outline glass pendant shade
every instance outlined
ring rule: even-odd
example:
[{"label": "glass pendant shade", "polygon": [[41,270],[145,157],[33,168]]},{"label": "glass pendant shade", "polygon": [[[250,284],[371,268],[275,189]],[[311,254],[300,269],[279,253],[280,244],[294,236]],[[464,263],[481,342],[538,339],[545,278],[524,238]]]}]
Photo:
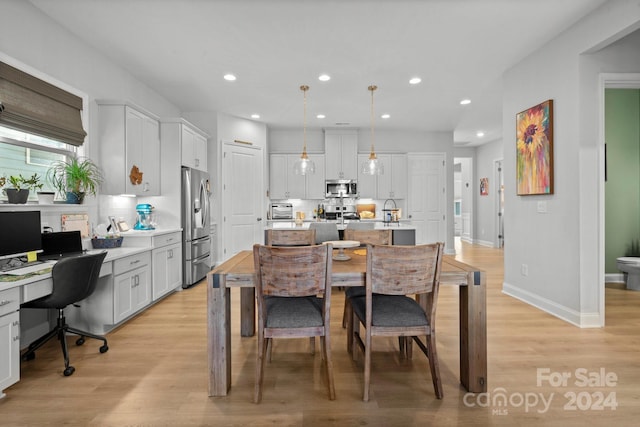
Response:
[{"label": "glass pendant shade", "polygon": [[296,175],[306,175],[315,173],[315,165],[313,161],[309,159],[306,149],[306,93],[309,89],[309,86],[303,84],[300,88],[304,94],[304,102],[303,125],[303,150],[300,158],[295,161],[293,168]]},{"label": "glass pendant shade", "polygon": [[302,154],[300,158],[295,161],[294,166],[294,173],[297,175],[306,175],[315,173],[315,163],[309,159],[305,149]]},{"label": "glass pendant shade", "polygon": [[362,164],[361,173],[365,175],[380,175],[384,174],[384,166],[381,160],[377,158],[374,147],[374,107],[373,96],[374,92],[378,87],[374,85],[372,85],[367,88],[371,93],[371,150],[369,158]]}]

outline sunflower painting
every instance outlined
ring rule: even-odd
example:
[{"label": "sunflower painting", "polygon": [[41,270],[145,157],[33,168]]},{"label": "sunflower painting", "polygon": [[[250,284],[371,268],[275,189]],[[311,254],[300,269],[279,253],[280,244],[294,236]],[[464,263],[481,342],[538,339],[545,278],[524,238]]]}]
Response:
[{"label": "sunflower painting", "polygon": [[517,195],[530,195],[553,194],[553,100],[548,100],[517,114],[516,119],[517,145]]}]

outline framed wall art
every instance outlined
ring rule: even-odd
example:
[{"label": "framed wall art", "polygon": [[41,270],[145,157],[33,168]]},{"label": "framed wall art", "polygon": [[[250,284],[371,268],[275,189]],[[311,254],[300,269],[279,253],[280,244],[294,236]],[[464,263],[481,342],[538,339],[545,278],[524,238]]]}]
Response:
[{"label": "framed wall art", "polygon": [[480,181],[480,195],[483,196],[487,196],[488,194],[488,187],[489,183],[488,182],[488,178],[481,178]]},{"label": "framed wall art", "polygon": [[548,100],[517,114],[516,119],[516,165],[517,195],[536,195],[553,194],[553,100]]}]

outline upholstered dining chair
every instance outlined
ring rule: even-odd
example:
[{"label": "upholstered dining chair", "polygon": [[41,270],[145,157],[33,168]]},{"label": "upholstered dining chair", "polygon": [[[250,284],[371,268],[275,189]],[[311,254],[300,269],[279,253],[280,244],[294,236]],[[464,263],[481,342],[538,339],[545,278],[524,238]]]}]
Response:
[{"label": "upholstered dining chair", "polygon": [[264,362],[268,344],[273,338],[320,337],[330,400],[335,400],[335,391],[331,353],[330,330],[332,244],[292,247],[281,247],[254,245],[253,251],[256,276],[255,283],[258,312],[258,342],[254,399],[257,404],[261,401],[264,372]]},{"label": "upholstered dining chair", "polygon": [[272,246],[298,246],[313,245],[315,244],[316,234],[315,230],[311,229],[268,229],[267,231],[266,244]]},{"label": "upholstered dining chair", "polygon": [[[307,246],[316,244],[316,230],[311,228],[307,229],[271,229],[267,230],[267,245],[274,246]],[[315,337],[309,338],[310,344],[310,351],[313,355],[315,352]],[[270,341],[267,352],[269,362],[272,358],[272,346]]]},{"label": "upholstered dining chair", "polygon": [[[367,258],[365,296],[351,298],[352,319],[347,332],[353,336],[353,358],[356,359],[356,348],[360,348],[364,354],[364,386],[363,401],[369,401],[372,342],[373,336],[396,336],[406,339],[406,355],[410,358],[409,340],[413,339],[428,358],[435,394],[438,399],[443,398],[443,393],[436,348],[435,321],[444,243],[434,243],[425,245],[405,246],[369,245],[367,249]],[[364,326],[364,341],[359,333],[360,325]],[[425,336],[425,343],[420,339]],[[407,296],[415,295],[416,299]]]},{"label": "upholstered dining chair", "polygon": [[320,244],[326,241],[334,241],[339,240],[339,232],[336,223],[324,222],[311,222],[309,228],[316,231],[315,243]]},{"label": "upholstered dining chair", "polygon": [[[344,232],[344,240],[350,240],[359,241],[362,247],[368,244],[377,245],[388,245],[392,244],[392,230],[388,228],[386,229],[350,229],[347,227]],[[347,328],[348,323],[350,319],[348,315],[350,311],[350,303],[349,298],[357,296],[363,296],[365,293],[364,287],[360,286],[355,287],[348,287],[345,291],[345,298],[342,325],[343,328]],[[351,352],[351,341],[349,336],[347,342],[348,351]]]}]

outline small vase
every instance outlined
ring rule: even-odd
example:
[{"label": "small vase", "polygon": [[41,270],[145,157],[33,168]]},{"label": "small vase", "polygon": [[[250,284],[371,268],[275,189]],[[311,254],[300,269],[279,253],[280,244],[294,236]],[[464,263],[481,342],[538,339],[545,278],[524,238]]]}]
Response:
[{"label": "small vase", "polygon": [[52,204],[54,203],[54,199],[55,193],[53,192],[38,192],[37,195],[39,204]]},{"label": "small vase", "polygon": [[72,192],[67,192],[66,195],[67,195],[66,202],[69,204],[82,204],[84,199],[85,193],[83,192],[78,193]]},{"label": "small vase", "polygon": [[23,189],[19,190],[15,189],[4,189],[8,199],[8,203],[15,204],[26,204],[29,194],[29,189]]}]

